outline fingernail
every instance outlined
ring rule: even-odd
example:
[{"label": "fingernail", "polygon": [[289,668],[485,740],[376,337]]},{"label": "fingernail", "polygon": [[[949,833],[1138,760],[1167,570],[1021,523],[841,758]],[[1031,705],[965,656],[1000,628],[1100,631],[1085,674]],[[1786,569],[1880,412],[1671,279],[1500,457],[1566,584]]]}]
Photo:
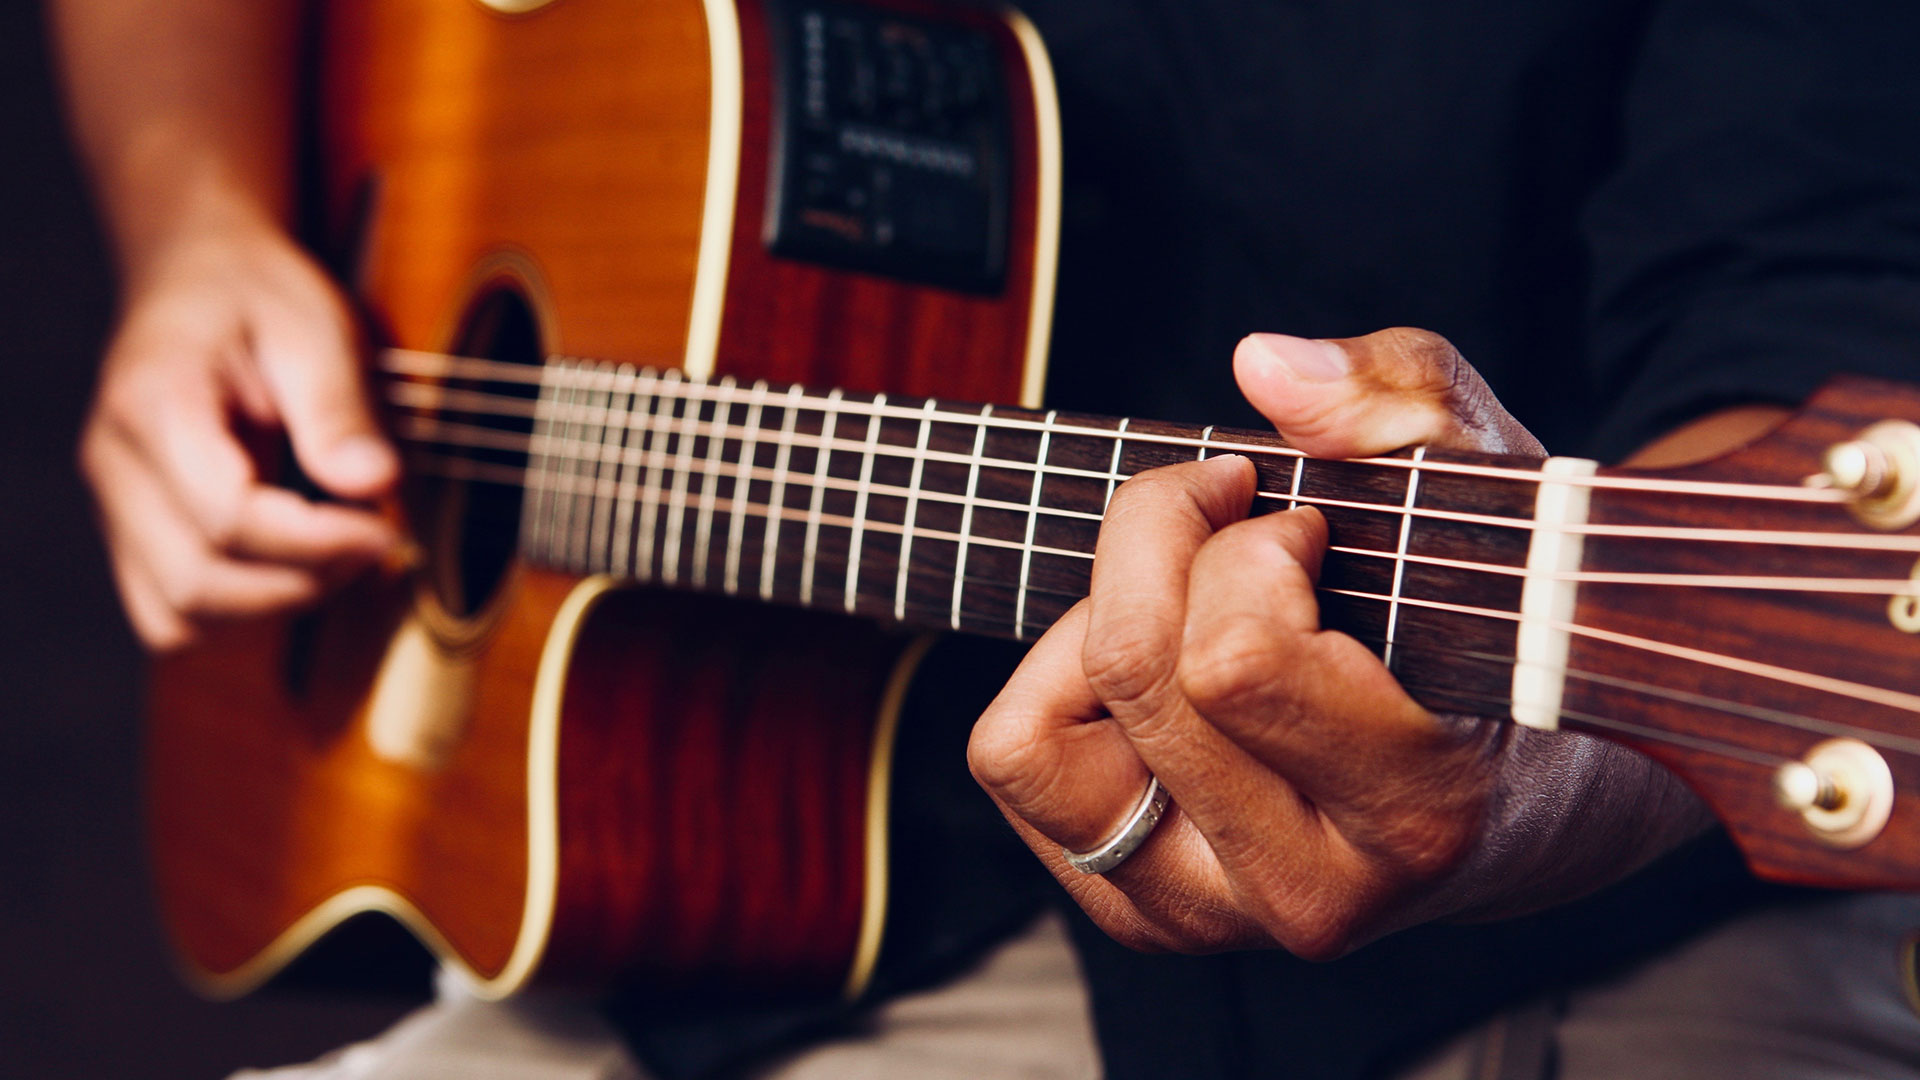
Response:
[{"label": "fingernail", "polygon": [[1329,382],[1349,376],[1352,369],[1350,358],[1342,347],[1331,342],[1277,334],[1259,333],[1250,337],[1294,378],[1310,382]]},{"label": "fingernail", "polygon": [[382,441],[371,436],[350,436],[337,445],[334,451],[334,464],[337,472],[360,483],[371,483],[387,480],[398,465],[391,449]]}]

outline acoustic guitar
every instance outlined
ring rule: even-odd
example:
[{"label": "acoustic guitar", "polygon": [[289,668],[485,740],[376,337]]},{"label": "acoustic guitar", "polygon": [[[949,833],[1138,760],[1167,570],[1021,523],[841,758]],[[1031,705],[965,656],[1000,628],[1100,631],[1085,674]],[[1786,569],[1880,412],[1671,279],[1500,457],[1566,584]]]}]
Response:
[{"label": "acoustic guitar", "polygon": [[194,980],[213,994],[244,993],[349,915],[388,912],[490,997],[532,984],[656,976],[666,985],[858,994],[873,967],[886,914],[888,757],[903,692],[932,631],[1034,638],[1086,592],[1095,534],[1115,486],[1142,469],[1228,452],[1251,456],[1261,477],[1254,512],[1315,505],[1328,517],[1333,545],[1319,583],[1326,622],[1370,644],[1429,707],[1590,731],[1635,746],[1677,771],[1715,807],[1760,875],[1850,887],[1920,886],[1920,691],[1912,666],[1920,653],[1920,392],[1842,379],[1765,440],[1710,464],[1659,473],[1432,451],[1345,463],[1305,459],[1272,435],[1040,410],[1060,185],[1058,126],[1045,50],[1018,14],[905,0],[339,0],[326,6],[317,66],[317,217],[353,254],[348,273],[382,349],[375,380],[411,466],[402,508],[418,550],[354,584],[317,612],[223,630],[155,666],[150,747],[152,848],[165,920]]}]

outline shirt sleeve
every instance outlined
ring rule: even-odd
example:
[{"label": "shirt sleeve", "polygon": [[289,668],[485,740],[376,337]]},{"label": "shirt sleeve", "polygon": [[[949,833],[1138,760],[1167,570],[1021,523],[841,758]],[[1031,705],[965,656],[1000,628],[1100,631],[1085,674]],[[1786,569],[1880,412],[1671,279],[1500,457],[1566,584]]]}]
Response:
[{"label": "shirt sleeve", "polygon": [[1670,0],[1654,13],[1626,89],[1619,168],[1594,193],[1583,222],[1593,257],[1590,341],[1595,376],[1616,395],[1599,425],[1596,452],[1615,458],[1676,424],[1718,406],[1754,401],[1799,402],[1831,374],[1846,372],[1911,380],[1920,378],[1920,6],[1907,0]]}]

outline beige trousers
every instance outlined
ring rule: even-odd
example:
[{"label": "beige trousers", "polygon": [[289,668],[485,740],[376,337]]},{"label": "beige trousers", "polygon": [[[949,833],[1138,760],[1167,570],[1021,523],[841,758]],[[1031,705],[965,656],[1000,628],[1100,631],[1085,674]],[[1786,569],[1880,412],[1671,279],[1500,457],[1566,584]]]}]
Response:
[{"label": "beige trousers", "polygon": [[[1395,1080],[1920,1080],[1920,1027],[1897,963],[1903,939],[1920,926],[1920,898],[1865,895],[1810,907],[1763,911],[1739,918],[1607,983],[1514,1011],[1456,1039]],[[895,1000],[879,1010],[868,1033],[798,1051],[753,1073],[755,1080],[842,1080],[999,1078],[1089,1080],[1101,1072],[1084,986],[1061,921],[1051,915],[989,956],[974,972],[944,987]],[[236,1074],[241,1080],[646,1080],[618,1039],[585,1000],[533,995],[498,1004],[480,1003],[449,985],[439,999],[373,1041],[346,1048],[310,1065]]]},{"label": "beige trousers", "polygon": [[[887,1002],[863,1035],[805,1048],[752,1074],[755,1080],[878,1080],[907,1077],[944,1080],[999,1076],[1027,1080],[1096,1080],[1100,1073],[1091,1017],[1078,968],[1061,918],[1051,914],[993,952],[972,973],[945,986]],[[645,1075],[607,1024],[586,1000],[534,994],[495,1004],[477,1001],[444,976],[438,1001],[410,1015],[378,1039],[346,1048],[310,1065],[237,1073],[233,1080],[643,1080]]]}]

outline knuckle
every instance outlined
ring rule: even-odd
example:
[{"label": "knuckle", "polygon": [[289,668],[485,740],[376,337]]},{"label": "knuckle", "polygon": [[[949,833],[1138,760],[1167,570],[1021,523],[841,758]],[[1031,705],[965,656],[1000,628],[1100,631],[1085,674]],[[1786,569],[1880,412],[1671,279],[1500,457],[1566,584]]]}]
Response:
[{"label": "knuckle", "polygon": [[197,514],[205,542],[216,551],[232,554],[240,547],[245,537],[246,529],[242,492],[235,490],[222,490],[205,497]]},{"label": "knuckle", "polygon": [[1413,363],[1428,379],[1428,388],[1445,391],[1455,385],[1470,368],[1457,348],[1444,336],[1429,330],[1405,326],[1390,328],[1381,332],[1388,350]]},{"label": "knuckle", "polygon": [[1310,962],[1321,963],[1332,961],[1345,955],[1355,947],[1360,921],[1358,910],[1349,905],[1323,897],[1320,901],[1298,909],[1270,924],[1270,929],[1276,941],[1290,953]]},{"label": "knuckle", "polygon": [[1273,688],[1272,662],[1276,651],[1271,636],[1248,615],[1212,623],[1189,636],[1182,648],[1176,673],[1182,695],[1202,714],[1211,717],[1235,714],[1265,703]]},{"label": "knuckle", "polygon": [[203,559],[195,559],[185,564],[172,568],[160,578],[156,586],[164,602],[176,617],[189,620],[205,613],[211,605],[212,595],[209,564]]},{"label": "knuckle", "polygon": [[1092,915],[1095,922],[1112,940],[1137,953],[1158,954],[1172,951],[1164,934],[1135,916],[1106,912]]},{"label": "knuckle", "polygon": [[1429,882],[1445,875],[1459,866],[1466,858],[1473,843],[1475,831],[1455,817],[1428,813],[1408,820],[1386,837],[1385,847],[1400,876],[1411,882]]},{"label": "knuckle", "polygon": [[1248,943],[1246,927],[1242,920],[1220,912],[1208,910],[1189,913],[1176,931],[1171,932],[1171,939],[1167,944],[1168,950],[1187,955],[1204,955],[1244,948]]},{"label": "knuckle", "polygon": [[1003,719],[1004,714],[991,706],[975,724],[968,741],[967,759],[970,772],[978,783],[991,790],[999,790],[1017,781],[1024,773],[1023,765],[1028,753],[1027,743],[1020,738],[1016,727]]},{"label": "knuckle", "polygon": [[1169,909],[1157,902],[1149,902],[1151,913],[1145,914],[1129,909],[1109,909],[1090,912],[1098,926],[1118,943],[1137,952],[1160,954],[1203,955],[1243,948],[1252,942],[1244,920],[1206,905],[1181,906]]},{"label": "knuckle", "polygon": [[1490,406],[1496,405],[1490,389],[1465,357],[1449,340],[1433,331],[1399,326],[1385,332],[1389,337],[1391,349],[1412,362],[1419,381],[1418,390],[1441,401],[1456,422],[1470,430],[1483,425]]},{"label": "knuckle", "polygon": [[995,723],[983,718],[969,738],[967,756],[970,773],[982,788],[998,796],[1007,806],[1023,816],[1057,802],[1062,788],[1072,780],[1057,753],[1048,753],[1017,724]]},{"label": "knuckle", "polygon": [[[1157,618],[1140,617],[1106,628],[1097,635],[1090,634],[1084,647],[1082,662],[1084,673],[1095,695],[1111,709],[1115,704],[1123,707],[1148,700],[1166,685],[1170,675],[1169,664],[1161,658],[1162,642],[1169,639],[1168,631]],[[1171,636],[1177,640],[1177,630]]]}]

